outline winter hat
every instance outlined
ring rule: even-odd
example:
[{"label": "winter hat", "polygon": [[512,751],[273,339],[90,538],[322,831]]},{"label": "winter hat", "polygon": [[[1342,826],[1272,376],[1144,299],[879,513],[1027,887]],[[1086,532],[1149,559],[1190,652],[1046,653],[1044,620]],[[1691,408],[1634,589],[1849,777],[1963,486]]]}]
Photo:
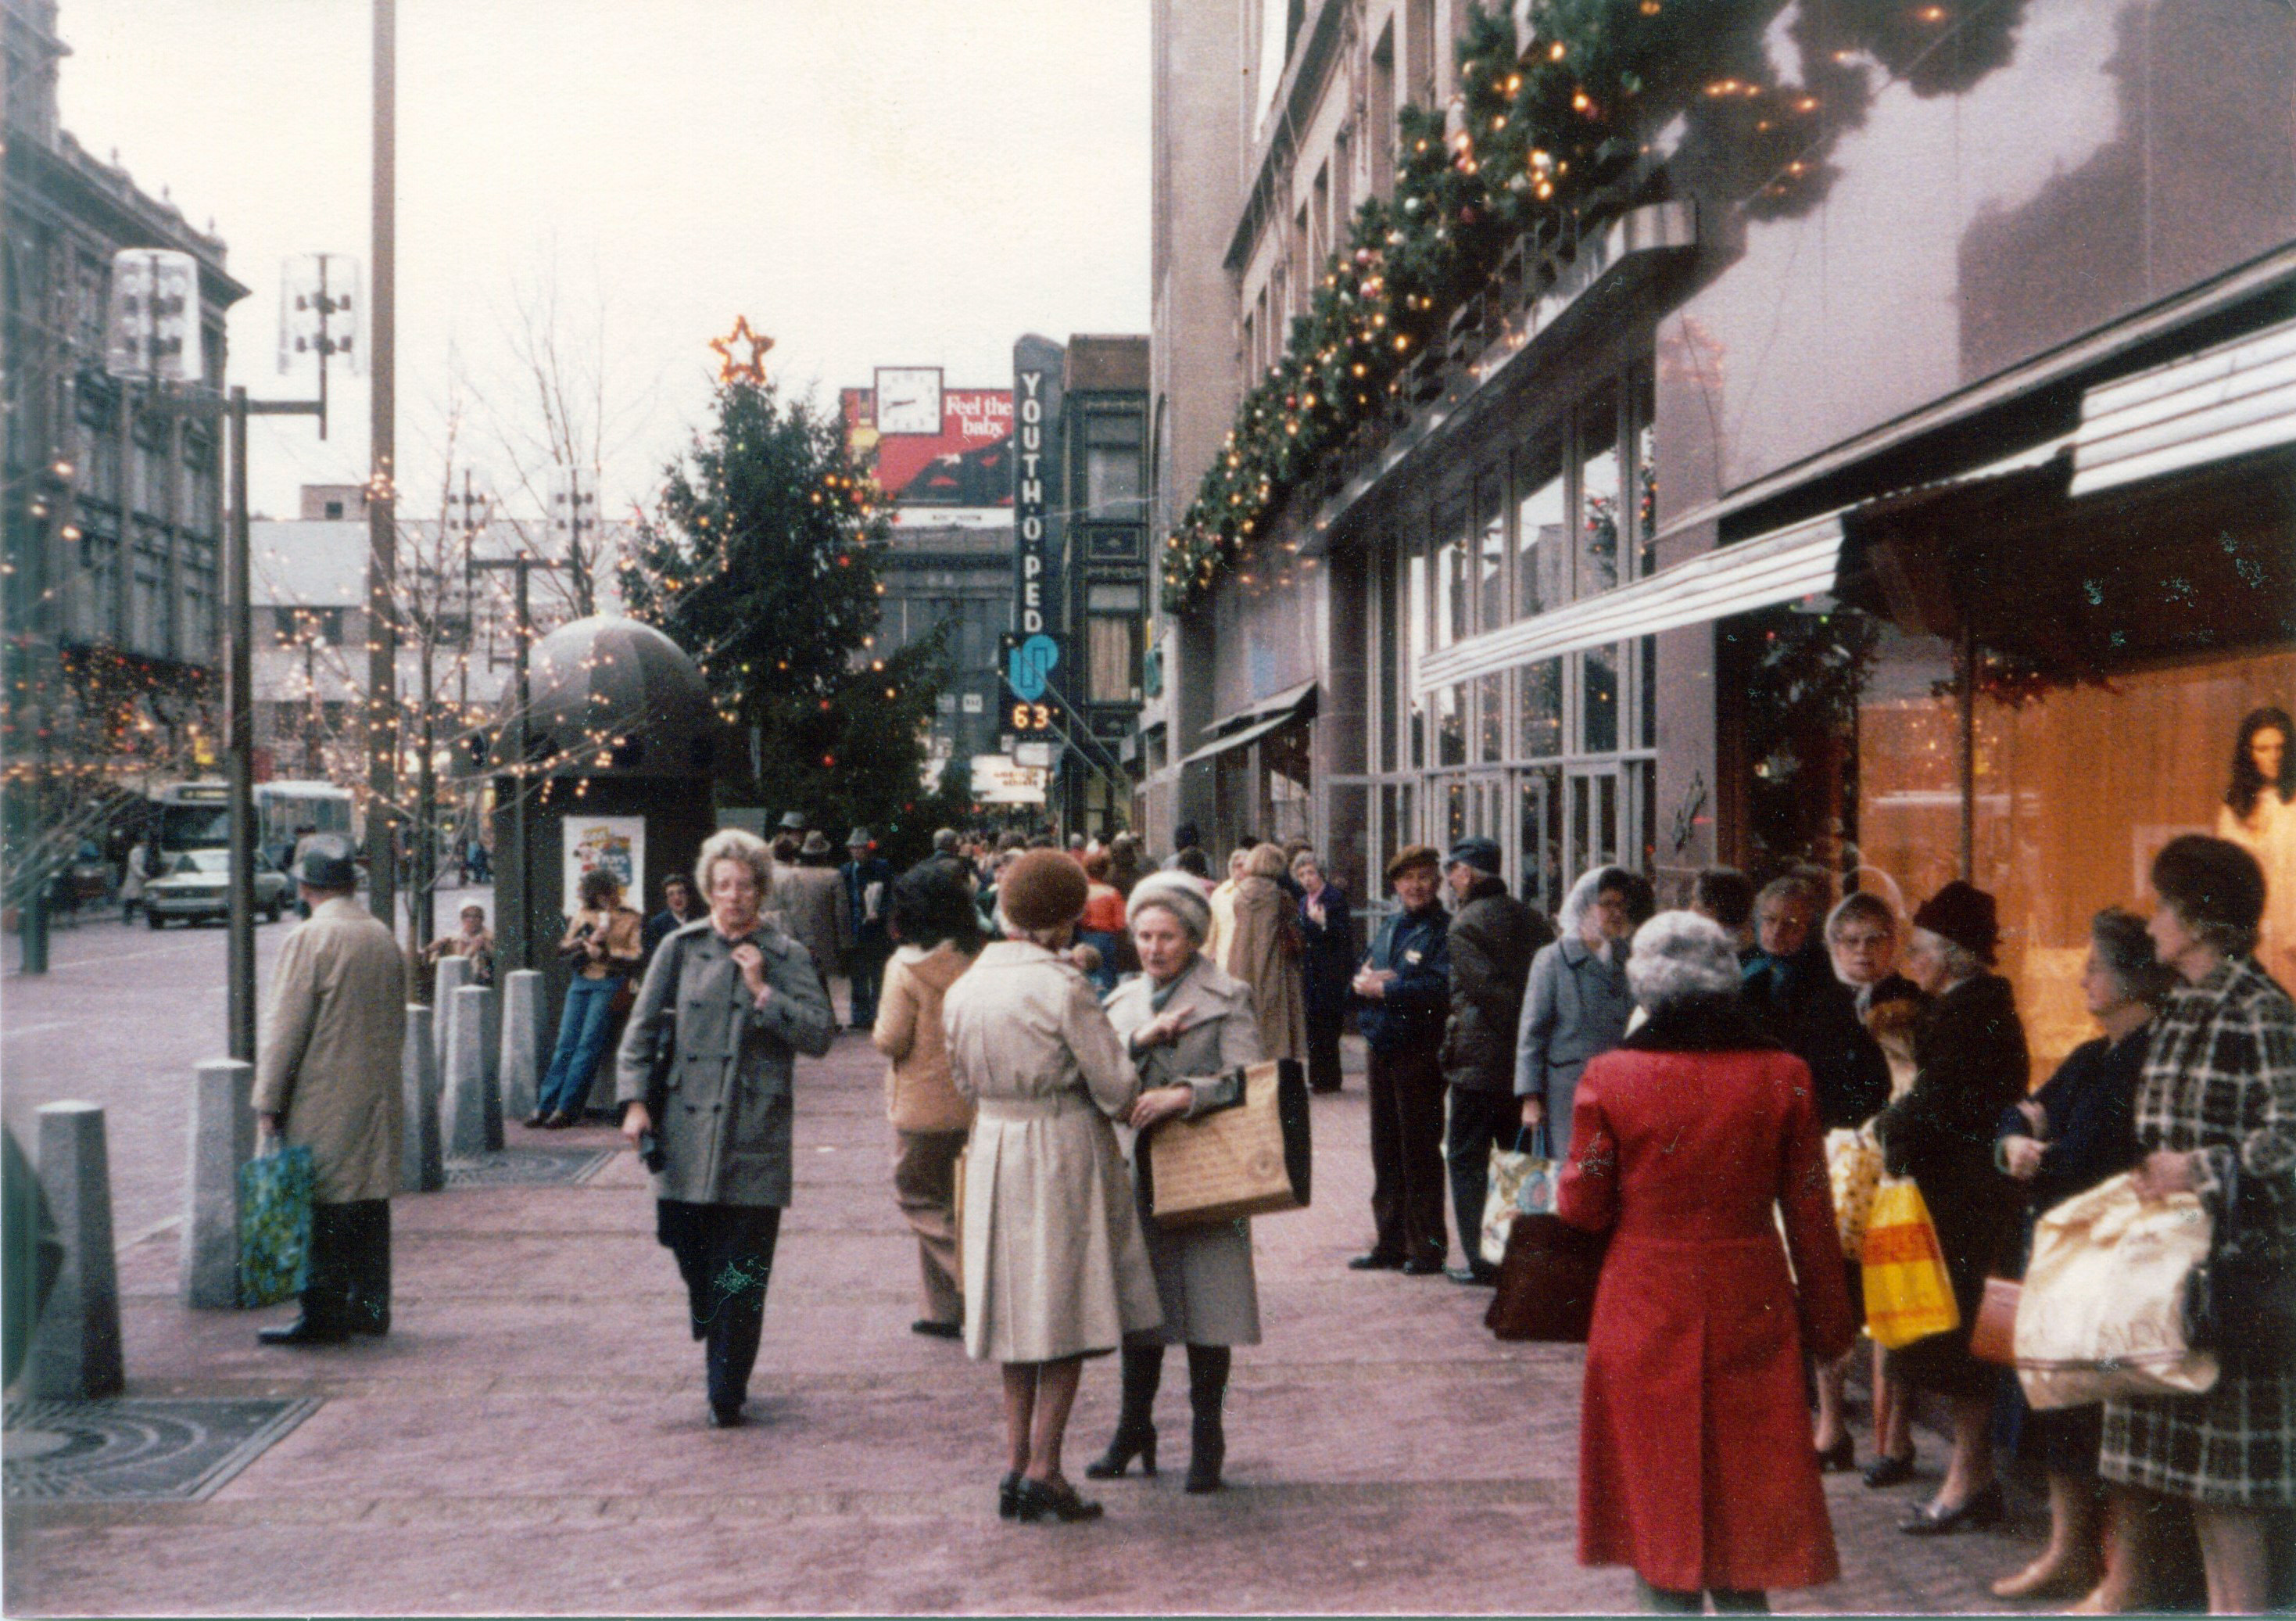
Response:
[{"label": "winter hat", "polygon": [[1498,876],[1502,871],[1503,859],[1500,848],[1495,841],[1483,837],[1470,837],[1456,843],[1443,861],[1446,871],[1452,866],[1464,865],[1478,872],[1490,876]]},{"label": "winter hat", "polygon": [[1061,850],[1030,850],[1015,858],[1004,869],[998,881],[998,903],[1004,916],[1016,928],[1033,932],[1052,930],[1074,922],[1082,913],[1088,899],[1088,884],[1081,867]]},{"label": "winter hat", "polygon": [[2000,934],[1994,896],[1962,880],[1954,880],[1937,892],[1915,913],[1913,925],[1957,944],[1988,966],[1994,963]]},{"label": "winter hat", "polygon": [[2169,841],[2154,859],[2150,876],[2154,889],[2190,927],[2214,926],[2254,931],[2261,918],[2267,885],[2260,864],[2251,852],[2229,841],[2197,835],[2185,835]]},{"label": "winter hat", "polygon": [[801,845],[800,854],[808,857],[819,857],[832,853],[831,848],[824,835],[816,829],[808,834]]},{"label": "winter hat", "polygon": [[1143,909],[1160,907],[1174,915],[1200,947],[1207,940],[1212,924],[1209,900],[1201,880],[1180,869],[1168,869],[1147,876],[1136,885],[1126,904],[1127,926],[1135,923]]},{"label": "winter hat", "polygon": [[1439,854],[1433,847],[1423,844],[1412,844],[1399,850],[1387,864],[1384,872],[1386,881],[1391,885],[1405,872],[1414,867],[1424,866],[1440,868],[1441,861]]}]

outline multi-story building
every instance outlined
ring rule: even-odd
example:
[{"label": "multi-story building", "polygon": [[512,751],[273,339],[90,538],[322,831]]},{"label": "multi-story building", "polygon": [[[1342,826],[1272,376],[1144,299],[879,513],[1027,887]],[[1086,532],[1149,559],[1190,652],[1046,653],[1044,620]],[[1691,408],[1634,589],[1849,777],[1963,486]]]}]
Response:
[{"label": "multi-story building", "polygon": [[[2282,379],[2296,335],[2296,10],[2150,0],[1955,0],[1884,12],[1786,0],[1685,15],[1675,1],[1618,0],[1598,53],[1530,0],[1506,45],[1465,0],[1159,0],[1155,11],[1153,506],[1167,549],[1163,691],[1142,717],[1151,839],[1187,817],[1215,838],[1301,832],[1363,895],[1401,843],[1494,836],[1527,899],[1551,908],[1583,871],[1614,861],[1649,869],[1670,897],[1716,861],[1767,875],[1803,863],[1910,907],[1957,875],[1999,895],[2010,973],[2046,1060],[2081,1027],[2075,981],[2092,911],[2141,900],[2150,853],[2175,832],[2216,828],[2247,719],[2296,689],[2296,408]],[[1256,393],[1268,377],[1339,377],[1341,402]],[[1201,487],[1235,510],[1215,549],[1187,511]],[[2296,940],[2294,896],[2276,898],[2274,928]],[[1219,482],[1237,466],[1268,469],[1261,489]],[[1314,438],[1316,454],[1287,461],[1283,432]],[[1632,71],[1578,83],[1581,62]]]},{"label": "multi-story building", "polygon": [[117,160],[98,160],[57,124],[57,65],[65,54],[53,0],[4,0],[0,9],[5,72],[5,185],[0,188],[0,292],[5,321],[4,482],[5,626],[9,642],[6,742],[12,787],[12,840],[75,810],[97,821],[123,793],[210,765],[220,749],[219,561],[222,530],[221,424],[215,418],[158,407],[148,386],[119,383],[105,373],[106,319],[113,254],[128,247],[184,251],[198,267],[196,379],[209,396],[222,388],[226,366],[225,312],[249,291],[226,274],[224,241],[190,226],[171,202],[143,192]]}]

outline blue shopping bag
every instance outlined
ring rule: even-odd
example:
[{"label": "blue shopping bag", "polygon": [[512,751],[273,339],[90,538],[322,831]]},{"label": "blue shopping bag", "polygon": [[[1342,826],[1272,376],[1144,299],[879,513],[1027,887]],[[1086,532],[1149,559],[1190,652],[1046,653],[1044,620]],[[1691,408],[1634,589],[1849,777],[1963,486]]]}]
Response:
[{"label": "blue shopping bag", "polygon": [[308,1146],[291,1145],[249,1161],[239,1171],[239,1297],[242,1307],[266,1306],[294,1298],[308,1288],[309,1273],[316,1175],[314,1158]]}]

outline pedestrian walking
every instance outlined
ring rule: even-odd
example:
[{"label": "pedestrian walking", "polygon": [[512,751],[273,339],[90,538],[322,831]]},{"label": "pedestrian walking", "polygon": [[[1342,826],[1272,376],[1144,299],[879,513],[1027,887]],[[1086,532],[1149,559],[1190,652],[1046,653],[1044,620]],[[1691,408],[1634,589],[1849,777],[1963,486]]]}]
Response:
[{"label": "pedestrian walking", "polygon": [[876,844],[867,827],[855,827],[848,835],[848,861],[838,870],[844,897],[848,939],[849,1028],[868,1032],[874,1024],[882,976],[893,948],[888,926],[890,892],[896,875],[890,863],[874,853]]},{"label": "pedestrian walking", "polygon": [[688,1292],[690,1329],[704,1344],[709,1421],[716,1428],[739,1427],[758,1351],[782,1211],[791,1201],[795,1054],[820,1057],[828,1050],[835,1028],[827,993],[803,948],[759,914],[774,871],[767,846],[750,833],[725,828],[703,843],[694,874],[709,901],[709,917],[680,927],[659,949],[636,1000],[618,1057],[616,1095],[624,1135],[643,1152],[651,1139],[659,1148],[651,1184],[657,1202],[657,1240],[672,1252]]},{"label": "pedestrian walking", "polygon": [[673,872],[664,878],[661,888],[663,909],[646,919],[641,938],[644,962],[649,967],[654,951],[671,934],[706,915],[707,909],[695,892],[692,877],[682,872]]},{"label": "pedestrian walking", "polygon": [[911,1326],[916,1333],[954,1339],[962,1336],[964,1318],[955,1218],[955,1171],[968,1140],[974,1110],[953,1082],[943,1022],[946,992],[970,968],[987,942],[964,879],[950,864],[931,858],[895,881],[890,904],[890,928],[898,942],[887,967],[871,1040],[888,1060],[887,1109],[896,1139],[893,1180],[898,1208],[918,1239],[922,1314]]},{"label": "pedestrian walking", "polygon": [[[1128,902],[1128,917],[1143,967],[1107,1000],[1108,1017],[1138,1071],[1142,1090],[1129,1118],[1136,1135],[1133,1159],[1151,1151],[1158,1123],[1242,1101],[1239,1069],[1265,1057],[1250,987],[1205,958],[1201,946],[1211,926],[1207,896],[1192,876],[1168,872],[1142,880]],[[1122,1351],[1120,1417],[1108,1450],[1086,1470],[1094,1478],[1120,1477],[1136,1457],[1147,1475],[1156,1473],[1157,1441],[1152,1415],[1167,1345],[1186,1346],[1192,1422],[1187,1493],[1219,1491],[1226,1452],[1223,1407],[1234,1346],[1259,1344],[1260,1329],[1250,1222],[1244,1219],[1166,1230],[1156,1223],[1146,1199],[1146,1183],[1136,1175],[1139,1214],[1162,1313],[1161,1326],[1128,1337]]]},{"label": "pedestrian walking", "polygon": [[1447,1252],[1442,1140],[1445,1084],[1439,1051],[1449,1000],[1448,919],[1439,901],[1439,856],[1431,846],[1411,845],[1398,852],[1387,865],[1386,876],[1400,908],[1383,923],[1350,987],[1362,1004],[1359,1024],[1368,1051],[1369,1131],[1375,1236],[1372,1248],[1347,1263],[1353,1270],[1396,1269],[1414,1276],[1439,1274]]},{"label": "pedestrian walking", "polygon": [[1464,1263],[1448,1273],[1456,1283],[1485,1285],[1496,1282],[1496,1270],[1479,1252],[1491,1150],[1511,1148],[1521,1133],[1520,1109],[1513,1098],[1515,1041],[1530,965],[1537,951],[1555,938],[1552,926],[1534,909],[1509,894],[1501,872],[1504,856],[1496,842],[1480,837],[1460,841],[1445,858],[1444,875],[1457,907],[1448,927],[1449,1009],[1439,1057],[1449,1090],[1446,1154],[1454,1214]]},{"label": "pedestrian walking", "polygon": [[1210,889],[1210,905],[1213,920],[1206,948],[1215,962],[1226,962],[1228,943],[1235,927],[1234,905],[1237,886],[1242,879],[1254,844],[1248,841],[1232,851],[1227,860],[1223,879]]},{"label": "pedestrian walking", "polygon": [[123,924],[131,924],[144,903],[146,885],[151,877],[156,876],[157,860],[149,842],[139,838],[130,848],[126,857],[119,893],[121,901]]},{"label": "pedestrian walking", "polygon": [[1102,1505],[1081,1498],[1062,1473],[1062,1444],[1085,1356],[1116,1351],[1128,1334],[1155,1328],[1161,1320],[1155,1282],[1111,1120],[1128,1118],[1139,1094],[1138,1075],[1083,975],[1063,957],[1087,896],[1083,869],[1059,850],[1030,850],[1006,867],[998,888],[1010,937],[989,945],[945,996],[943,1017],[955,1085],[976,1107],[962,1239],[966,1295],[965,1345],[971,1357],[1001,1363],[1009,1467],[998,1488],[999,1514],[1025,1520],[1095,1518]]},{"label": "pedestrian walking", "polygon": [[2009,982],[1991,972],[1999,936],[1993,896],[1957,879],[1943,887],[1917,910],[1905,965],[1912,980],[1931,1000],[1915,1026],[1915,1084],[1874,1122],[1890,1174],[1913,1178],[1931,1216],[1958,1310],[1959,1326],[1889,1353],[1886,1368],[1894,1381],[1947,1398],[1951,1405],[1954,1448],[1937,1496],[1899,1526],[1909,1535],[1936,1535],[1999,1520],[2005,1506],[1994,1470],[1988,1430],[1999,1370],[1968,1354],[1986,1276],[2001,1263],[2016,1234],[2022,1199],[1992,1161],[1992,1127],[2005,1109],[2027,1094],[2030,1071],[2026,1041]]},{"label": "pedestrian walking", "polygon": [[1231,901],[1232,930],[1218,966],[1249,988],[1265,1058],[1302,1060],[1306,1052],[1304,990],[1301,965],[1305,949],[1295,899],[1283,886],[1288,863],[1279,846],[1263,843],[1248,852]]},{"label": "pedestrian walking", "polygon": [[529,1128],[558,1129],[579,1124],[597,1069],[606,1051],[614,1004],[643,956],[644,920],[636,910],[622,904],[620,879],[607,868],[594,868],[581,875],[578,909],[557,948],[571,970],[553,1055],[540,1085],[537,1111],[524,1122]]},{"label": "pedestrian walking", "polygon": [[1551,1140],[1559,1146],[1570,1141],[1572,1098],[1578,1074],[1588,1060],[1616,1045],[1625,1033],[1633,1004],[1625,974],[1631,934],[1653,911],[1649,883],[1622,867],[1591,869],[1571,887],[1556,921],[1559,937],[1534,956],[1517,1034],[1515,1089],[1526,1130],[1546,1124]]},{"label": "pedestrian walking", "polygon": [[406,965],[392,933],[354,899],[357,873],[349,841],[327,834],[308,839],[297,860],[296,877],[311,917],[291,930],[280,947],[253,1093],[259,1135],[310,1148],[316,1176],[308,1281],[294,1323],[259,1330],[264,1344],[306,1345],[339,1342],[352,1333],[387,1334],[390,1319],[390,1199],[399,1175],[401,1119],[400,1062],[406,998]]},{"label": "pedestrian walking", "polygon": [[[2287,1255],[2296,1245],[2296,1005],[2255,959],[2267,894],[2267,874],[2251,852],[2231,842],[2188,835],[2171,840],[2154,860],[2150,876],[2158,901],[2148,928],[2161,958],[2182,980],[2152,1035],[2136,1104],[2140,1191],[2153,1198],[2185,1190],[2198,1195],[2218,1236],[2239,1231],[2253,1252]],[[2131,1567],[2144,1572],[2158,1559],[2156,1509],[2163,1498],[2189,1503],[2205,1567],[2210,1611],[2225,1615],[2267,1608],[2270,1540],[2296,1504],[2296,1368],[2287,1345],[2259,1338],[2218,1344],[2219,1380],[2202,1396],[2118,1398],[2104,1403],[2099,1473],[2115,1487],[2115,1534],[2129,1540]],[[2225,1267],[2221,1237],[2211,1263],[2220,1280],[2219,1321],[2267,1309],[2253,1292],[2289,1286],[2286,1276]],[[2136,1608],[2147,1596],[2114,1584],[2111,1569],[2089,1607]]]},{"label": "pedestrian walking", "polygon": [[1090,947],[1098,956],[1098,967],[1086,972],[1103,997],[1116,988],[1125,942],[1125,897],[1109,880],[1113,858],[1105,850],[1086,852],[1082,863],[1087,882],[1087,900],[1076,933],[1079,945]]},{"label": "pedestrian walking", "polygon": [[1301,961],[1308,1082],[1312,1092],[1337,1093],[1342,1086],[1341,1041],[1350,996],[1349,983],[1358,959],[1350,899],[1344,889],[1328,880],[1319,857],[1305,851],[1292,859],[1292,876],[1302,888],[1298,910],[1305,948]]},{"label": "pedestrian walking", "polygon": [[[2035,1221],[2060,1203],[2134,1165],[2141,1156],[2135,1135],[2135,1108],[2154,1017],[2171,992],[2176,975],[2159,962],[2143,918],[2108,908],[2092,920],[2090,950],[2080,981],[2084,1001],[2104,1033],[2074,1049],[2042,1089],[2005,1111],[1997,1127],[1996,1158],[2001,1169],[2026,1190],[2027,1215],[2013,1275],[2021,1278],[2030,1257]],[[2051,1512],[2050,1540],[2042,1553],[2017,1572],[1990,1584],[1993,1596],[2007,1600],[2083,1594],[2098,1584],[2104,1545],[2103,1490],[2097,1470],[2103,1412],[2096,1403],[2045,1411],[2024,1409],[2019,1431],[2022,1450],[2039,1458],[2046,1476]],[[2130,1538],[2114,1538],[2115,1557],[2127,1563]],[[2116,1585],[2133,1591],[2134,1573],[2124,1568]]]},{"label": "pedestrian walking", "polygon": [[842,881],[826,837],[816,830],[808,834],[798,847],[797,862],[779,868],[770,904],[783,914],[787,933],[808,950],[824,990],[832,987],[832,976],[838,973],[853,942],[849,912]]},{"label": "pedestrian walking", "polygon": [[1592,1058],[1576,1082],[1571,1145],[1557,1189],[1557,1213],[1574,1226],[1611,1234],[1594,1304],[1582,1392],[1578,1552],[1581,1564],[1631,1566],[1652,1611],[1765,1610],[1767,1589],[1814,1587],[1838,1579],[1838,1559],[1818,1469],[1808,1443],[1802,1384],[1804,1349],[1823,1362],[1841,1356],[1855,1335],[1807,1066],[1759,1035],[1739,1009],[1736,952],[1721,926],[1685,911],[1655,916],[1634,934],[1625,973],[1649,1020],[1617,1049]]}]

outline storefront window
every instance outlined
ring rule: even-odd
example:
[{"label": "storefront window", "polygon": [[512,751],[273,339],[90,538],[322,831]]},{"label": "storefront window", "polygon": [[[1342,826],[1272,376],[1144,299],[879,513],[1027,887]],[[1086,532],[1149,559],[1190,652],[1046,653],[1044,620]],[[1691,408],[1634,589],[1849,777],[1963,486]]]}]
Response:
[{"label": "storefront window", "polygon": [[1562,896],[1562,800],[1559,767],[1545,767],[1518,773],[1520,851],[1518,895],[1527,903],[1552,916],[1559,909]]},{"label": "storefront window", "polygon": [[1482,475],[1476,483],[1475,511],[1478,529],[1476,568],[1477,625],[1483,632],[1496,629],[1506,622],[1508,607],[1505,580],[1506,547],[1504,478],[1496,469]]},{"label": "storefront window", "polygon": [[1376,664],[1375,718],[1378,740],[1378,769],[1386,772],[1398,769],[1400,661],[1398,637],[1398,600],[1403,588],[1395,570],[1392,547],[1382,549],[1377,574]]},{"label": "storefront window", "polygon": [[1638,370],[1633,387],[1633,413],[1630,426],[1632,532],[1636,554],[1634,571],[1636,578],[1646,577],[1656,569],[1655,543],[1658,527],[1654,392],[1652,378],[1647,370]]},{"label": "storefront window", "polygon": [[1519,671],[1520,730],[1519,757],[1528,760],[1552,758],[1562,753],[1562,687],[1561,658],[1552,658],[1524,667]]},{"label": "storefront window", "polygon": [[1416,547],[1410,547],[1403,574],[1406,589],[1405,611],[1410,642],[1410,658],[1401,679],[1409,691],[1410,769],[1423,769],[1427,762],[1424,701],[1415,689],[1416,670],[1426,650],[1427,559]]},{"label": "storefront window", "polygon": [[1505,675],[1496,672],[1480,677],[1476,684],[1478,710],[1476,760],[1478,763],[1495,764],[1505,760]]},{"label": "storefront window", "polygon": [[1467,760],[1466,721],[1465,709],[1468,689],[1465,684],[1460,683],[1439,689],[1435,695],[1437,708],[1438,756],[1435,764],[1443,767],[1464,765]]},{"label": "storefront window", "polygon": [[1636,644],[1639,651],[1639,671],[1638,692],[1639,729],[1636,742],[1642,748],[1656,748],[1658,745],[1657,712],[1657,638],[1645,636]]},{"label": "storefront window", "polygon": [[1516,515],[1516,618],[1529,618],[1561,605],[1568,594],[1564,588],[1569,521],[1560,441],[1551,437],[1519,450],[1515,462]]},{"label": "storefront window", "polygon": [[1618,649],[1614,646],[1587,649],[1583,655],[1581,753],[1613,753],[1619,748],[1619,675]]},{"label": "storefront window", "polygon": [[1433,581],[1432,647],[1446,648],[1464,637],[1468,629],[1472,586],[1469,571],[1467,509],[1462,502],[1440,507],[1436,514]]},{"label": "storefront window", "polygon": [[1454,779],[1445,786],[1445,835],[1443,849],[1451,849],[1469,835],[1469,824],[1467,812],[1468,789],[1464,783]]},{"label": "storefront window", "polygon": [[1621,515],[1616,394],[1606,388],[1591,398],[1579,412],[1578,432],[1580,557],[1578,569],[1577,595],[1581,597],[1609,590],[1620,582]]}]

